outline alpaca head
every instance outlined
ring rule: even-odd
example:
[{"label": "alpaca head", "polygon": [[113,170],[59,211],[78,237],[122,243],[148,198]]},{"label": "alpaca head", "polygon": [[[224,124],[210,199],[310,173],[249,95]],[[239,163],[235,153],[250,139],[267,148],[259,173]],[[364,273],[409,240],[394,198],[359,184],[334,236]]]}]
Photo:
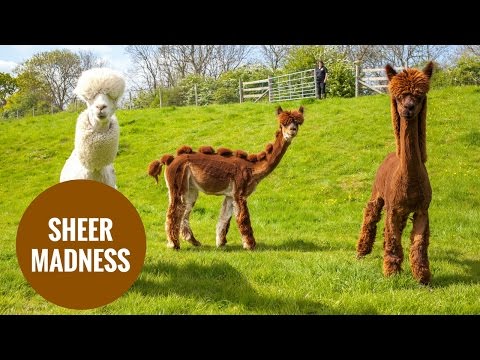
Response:
[{"label": "alpaca head", "polygon": [[92,119],[101,122],[107,122],[114,113],[118,105],[118,103],[125,89],[125,81],[123,77],[119,72],[106,68],[93,68],[83,72],[79,79],[76,87],[74,93],[87,103],[89,113]]},{"label": "alpaca head", "polygon": [[426,129],[427,93],[429,90],[429,84],[433,69],[433,62],[429,62],[422,71],[415,69],[407,69],[397,73],[389,64],[385,67],[389,85],[389,90],[391,97],[391,110],[392,122],[396,139],[397,155],[401,153],[400,142],[400,126],[401,118],[408,122],[413,121],[418,119],[418,135],[420,152],[422,161],[426,162],[427,157],[426,148]]},{"label": "alpaca head", "polygon": [[429,82],[433,69],[433,62],[429,62],[422,71],[415,69],[406,69],[399,73],[396,72],[391,65],[387,64],[385,69],[389,83],[389,90],[392,97],[392,101],[395,101],[396,110],[400,117],[408,120],[416,117],[421,111],[424,105],[427,92],[429,91]]},{"label": "alpaca head", "polygon": [[92,99],[87,99],[88,109],[89,114],[90,118],[101,124],[102,123],[107,123],[116,110],[116,102],[107,95],[99,93]]},{"label": "alpaca head", "polygon": [[298,110],[290,111],[283,111],[280,105],[277,109],[277,115],[280,126],[280,130],[284,138],[287,142],[291,142],[293,138],[297,135],[298,131],[299,125],[303,124],[304,120],[303,114],[305,109],[301,105]]}]

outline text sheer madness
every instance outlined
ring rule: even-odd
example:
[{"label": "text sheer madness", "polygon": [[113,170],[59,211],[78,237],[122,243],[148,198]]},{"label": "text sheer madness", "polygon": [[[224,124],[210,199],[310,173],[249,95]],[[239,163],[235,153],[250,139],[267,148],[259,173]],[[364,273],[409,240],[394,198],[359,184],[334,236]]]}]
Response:
[{"label": "text sheer madness", "polygon": [[[131,252],[126,248],[116,249],[112,247],[104,248],[75,248],[71,247],[59,249],[40,249],[36,248],[32,249],[32,272],[72,272],[76,271],[83,272],[116,272],[114,271],[127,272],[130,268],[130,263],[127,258]],[[53,242],[105,242],[107,243],[114,242],[111,232],[113,225],[112,219],[106,218],[58,218],[54,217],[49,220],[48,225],[51,232],[48,239]]]}]

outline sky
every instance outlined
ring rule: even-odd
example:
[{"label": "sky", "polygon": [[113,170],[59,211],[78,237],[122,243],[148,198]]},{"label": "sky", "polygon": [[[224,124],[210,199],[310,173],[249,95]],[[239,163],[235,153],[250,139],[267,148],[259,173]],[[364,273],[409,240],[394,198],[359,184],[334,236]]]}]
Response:
[{"label": "sky", "polygon": [[34,54],[45,51],[50,51],[56,49],[68,49],[74,52],[77,52],[81,50],[91,51],[100,58],[108,62],[108,66],[116,70],[126,73],[131,64],[128,54],[126,54],[124,50],[127,45],[0,45],[0,72],[5,72],[12,73],[12,70],[19,64],[33,56]]}]

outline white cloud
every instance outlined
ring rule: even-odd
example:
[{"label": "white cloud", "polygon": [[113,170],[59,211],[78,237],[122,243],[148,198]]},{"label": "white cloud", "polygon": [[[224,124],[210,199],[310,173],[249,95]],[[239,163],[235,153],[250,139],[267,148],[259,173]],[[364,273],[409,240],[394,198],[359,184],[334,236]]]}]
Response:
[{"label": "white cloud", "polygon": [[12,71],[18,64],[12,61],[8,61],[0,60],[0,72],[4,72],[11,73]]}]

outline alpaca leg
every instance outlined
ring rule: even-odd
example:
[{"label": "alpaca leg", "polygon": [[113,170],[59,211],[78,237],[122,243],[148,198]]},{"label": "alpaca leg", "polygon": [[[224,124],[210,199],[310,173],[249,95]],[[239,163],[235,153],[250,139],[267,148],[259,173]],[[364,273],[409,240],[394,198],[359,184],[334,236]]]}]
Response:
[{"label": "alpaca leg", "polygon": [[166,218],[165,227],[167,238],[167,247],[176,249],[180,249],[179,237],[180,229],[182,218],[185,212],[185,205],[183,204],[179,195],[169,194],[169,206],[167,212]]},{"label": "alpaca leg", "polygon": [[403,259],[403,249],[401,243],[401,234],[402,226],[405,226],[408,214],[402,216],[390,210],[387,213],[384,234],[384,260],[383,271],[385,276],[387,276],[400,272]]},{"label": "alpaca leg", "polygon": [[185,211],[181,222],[180,231],[183,238],[190,243],[195,246],[199,246],[202,244],[196,240],[190,226],[189,221],[189,217],[193,207],[198,197],[198,190],[194,189],[195,188],[190,188],[188,192],[184,195]]},{"label": "alpaca leg", "polygon": [[430,232],[429,229],[429,224],[428,212],[415,212],[413,219],[413,227],[411,235],[410,260],[413,277],[423,284],[428,284],[431,278],[431,274],[429,269],[428,250]]},{"label": "alpaca leg", "polygon": [[224,199],[220,213],[220,214],[216,229],[216,247],[220,247],[224,246],[227,242],[226,238],[229,228],[232,215],[233,207],[233,198],[228,196],[227,195]]},{"label": "alpaca leg", "polygon": [[251,226],[250,217],[247,205],[247,202],[245,198],[240,196],[241,197],[236,198],[233,204],[233,207],[235,214],[238,227],[242,236],[243,248],[246,249],[252,250],[255,248],[256,244],[253,234],[253,230]]},{"label": "alpaca leg", "polygon": [[368,254],[372,251],[373,244],[375,240],[377,228],[377,224],[381,217],[381,212],[384,204],[384,200],[379,197],[369,201],[366,206],[364,212],[364,217],[361,231],[359,239],[357,243],[357,258],[361,258]]}]

